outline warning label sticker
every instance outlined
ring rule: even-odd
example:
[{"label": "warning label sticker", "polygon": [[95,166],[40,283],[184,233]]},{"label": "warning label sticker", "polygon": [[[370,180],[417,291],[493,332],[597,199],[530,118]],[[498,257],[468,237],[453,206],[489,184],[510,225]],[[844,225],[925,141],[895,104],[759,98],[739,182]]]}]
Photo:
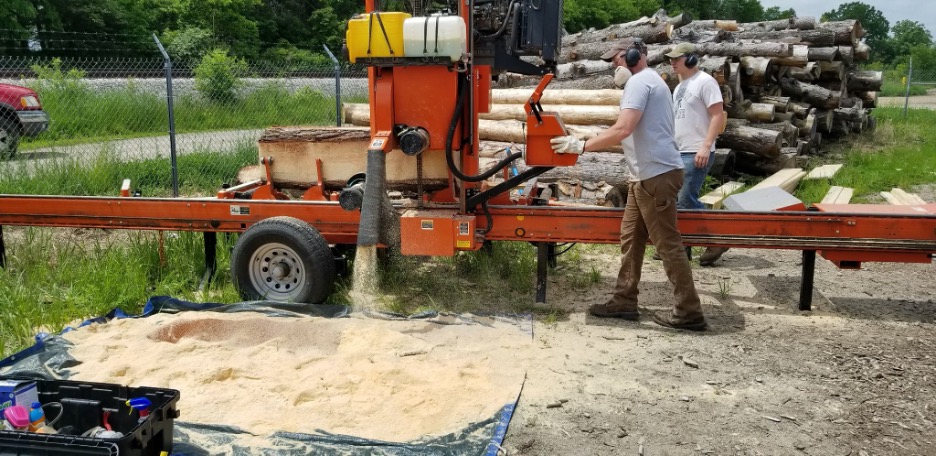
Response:
[{"label": "warning label sticker", "polygon": [[458,228],[458,232],[460,236],[465,236],[469,235],[469,223],[467,222],[459,222]]},{"label": "warning label sticker", "polygon": [[248,215],[250,214],[250,210],[249,206],[230,205],[230,214],[233,215]]},{"label": "warning label sticker", "polygon": [[433,220],[421,220],[421,228],[424,230],[432,230],[433,228]]}]

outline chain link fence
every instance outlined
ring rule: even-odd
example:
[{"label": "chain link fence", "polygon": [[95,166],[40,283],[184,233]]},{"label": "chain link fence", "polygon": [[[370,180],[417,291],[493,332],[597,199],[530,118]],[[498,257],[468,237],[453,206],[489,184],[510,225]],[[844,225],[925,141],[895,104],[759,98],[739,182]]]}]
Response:
[{"label": "chain link fence", "polygon": [[878,106],[899,108],[903,110],[905,117],[908,109],[936,109],[936,68],[914,66],[912,59],[907,63],[902,64],[893,69],[884,70],[883,79],[883,87],[879,94]]},{"label": "chain link fence", "polygon": [[[64,58],[0,57],[0,83],[27,87],[36,91],[43,110],[49,115],[48,128],[40,133],[26,129],[12,130],[25,103],[13,87],[0,87],[0,128],[0,147],[18,142],[17,150],[0,163],[0,193],[44,193],[78,195],[115,195],[125,177],[146,196],[170,196],[177,184],[180,195],[209,195],[223,184],[233,182],[240,167],[259,162],[256,143],[264,128],[275,125],[339,125],[341,102],[361,102],[367,99],[366,68],[343,65],[311,67],[294,64],[244,61],[217,51],[196,62],[177,62],[159,58]],[[80,183],[55,188],[53,176],[80,172]]]}]

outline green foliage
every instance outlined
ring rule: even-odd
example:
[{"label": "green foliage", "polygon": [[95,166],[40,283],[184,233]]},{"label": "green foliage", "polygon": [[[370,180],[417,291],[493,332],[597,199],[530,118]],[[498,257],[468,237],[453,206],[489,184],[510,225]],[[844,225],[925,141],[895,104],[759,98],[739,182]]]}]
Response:
[{"label": "green foliage", "polygon": [[84,71],[73,68],[63,72],[61,59],[57,58],[51,61],[48,65],[32,65],[31,70],[36,73],[36,82],[37,86],[33,88],[38,91],[54,91],[68,95],[74,96],[77,94],[83,93],[87,90],[87,86],[83,80],[86,74]]},{"label": "green foliage", "polygon": [[796,13],[794,9],[790,8],[782,10],[777,6],[767,8],[764,12],[764,20],[768,21],[786,19],[796,17]]},{"label": "green foliage", "polygon": [[765,11],[759,0],[722,0],[718,2],[716,18],[733,19],[739,22],[756,22],[764,19]]},{"label": "green foliage", "polygon": [[217,102],[234,100],[236,96],[236,91],[242,84],[240,78],[244,76],[247,70],[246,61],[230,56],[226,50],[215,49],[203,57],[200,64],[194,69],[195,77],[195,86],[198,91],[209,100]]},{"label": "green foliage", "polygon": [[564,9],[564,24],[567,31],[573,33],[590,28],[600,29],[615,23],[625,22],[639,17],[637,8],[631,0],[566,0],[563,5]]},{"label": "green foliage", "polygon": [[197,61],[202,59],[211,49],[214,44],[214,38],[209,30],[196,27],[190,27],[181,30],[169,31],[164,35],[165,45],[167,52],[174,61]]},{"label": "green foliage", "polygon": [[920,44],[912,48],[910,52],[912,58],[914,75],[912,80],[919,81],[936,82],[936,55],[936,46]]}]

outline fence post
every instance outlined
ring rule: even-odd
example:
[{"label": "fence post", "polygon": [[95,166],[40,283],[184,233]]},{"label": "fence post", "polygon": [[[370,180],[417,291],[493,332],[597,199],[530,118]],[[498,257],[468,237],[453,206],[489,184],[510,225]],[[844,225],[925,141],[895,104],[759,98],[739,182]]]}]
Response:
[{"label": "fence post", "polygon": [[327,46],[323,44],[324,49],[333,62],[334,64],[336,87],[336,126],[341,127],[342,120],[341,119],[341,92],[340,87],[341,83],[340,68],[340,64],[334,55]]},{"label": "fence post", "polygon": [[173,191],[173,197],[179,197],[177,160],[176,135],[174,117],[173,97],[172,68],[171,59],[156,35],[153,33],[153,38],[161,53],[164,59],[164,66],[166,78],[167,90],[167,103],[169,126],[171,174]]},{"label": "fence post", "polygon": [[908,107],[910,92],[910,88],[912,84],[913,65],[912,64],[912,55],[909,61],[909,67],[906,87],[905,96],[905,102],[903,114],[904,117],[907,117],[908,111]]}]

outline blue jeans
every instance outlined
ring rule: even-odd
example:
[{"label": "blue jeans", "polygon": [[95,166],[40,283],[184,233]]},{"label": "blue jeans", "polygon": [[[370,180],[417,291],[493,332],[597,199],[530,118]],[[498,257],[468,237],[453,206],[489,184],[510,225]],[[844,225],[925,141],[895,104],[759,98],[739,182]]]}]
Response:
[{"label": "blue jeans", "polygon": [[699,193],[707,175],[714,162],[714,154],[712,154],[705,168],[697,168],[695,164],[695,153],[682,153],[681,155],[684,165],[684,183],[678,194],[677,207],[680,209],[704,209],[704,205],[699,200]]}]

